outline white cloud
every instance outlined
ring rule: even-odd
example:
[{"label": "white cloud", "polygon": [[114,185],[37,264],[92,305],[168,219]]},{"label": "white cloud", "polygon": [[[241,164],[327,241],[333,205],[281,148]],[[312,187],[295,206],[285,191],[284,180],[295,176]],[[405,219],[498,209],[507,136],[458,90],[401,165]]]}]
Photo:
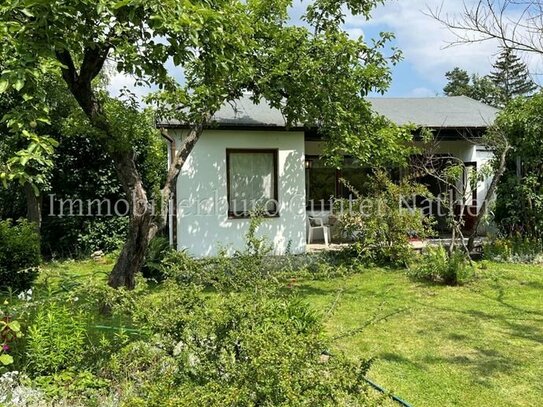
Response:
[{"label": "white cloud", "polygon": [[137,96],[140,100],[151,92],[153,90],[149,87],[145,86],[136,86],[136,80],[133,76],[121,73],[116,72],[112,74],[109,80],[109,84],[108,89],[112,97],[116,97],[120,96],[122,90],[126,88],[131,92]]},{"label": "white cloud", "polygon": [[459,66],[469,71],[484,74],[490,70],[491,64],[497,51],[497,43],[488,42],[470,45],[447,47],[456,37],[439,22],[424,13],[431,9],[442,6],[442,12],[459,15],[464,7],[463,2],[458,0],[400,0],[392,2],[388,2],[377,8],[372,19],[366,23],[362,17],[349,17],[346,26],[350,30],[365,26],[369,28],[393,32],[396,36],[396,44],[402,51],[404,55],[404,63],[408,63],[431,84],[442,84],[444,73],[454,67]]},{"label": "white cloud", "polygon": [[425,87],[417,87],[412,90],[407,96],[411,97],[420,98],[429,97],[433,97],[438,96],[435,91]]}]

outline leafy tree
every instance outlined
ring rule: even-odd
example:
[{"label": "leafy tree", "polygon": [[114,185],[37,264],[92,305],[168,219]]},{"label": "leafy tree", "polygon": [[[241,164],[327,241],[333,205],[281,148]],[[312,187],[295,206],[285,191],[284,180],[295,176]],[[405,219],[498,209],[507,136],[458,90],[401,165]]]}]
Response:
[{"label": "leafy tree", "polygon": [[445,76],[448,81],[447,85],[446,85],[443,90],[446,96],[470,96],[472,89],[471,78],[467,71],[462,69],[456,66],[452,71],[448,71]]},{"label": "leafy tree", "polygon": [[[15,91],[0,93],[0,116],[5,119],[0,124],[0,186],[10,191],[5,200],[0,197],[4,210],[0,212],[0,216],[18,218],[21,212],[21,216],[25,216],[16,197],[20,197],[25,201],[27,219],[36,225],[39,230],[41,222],[41,213],[39,191],[47,186],[48,174],[52,167],[51,155],[57,144],[55,140],[45,136],[39,137],[37,133],[47,120],[43,119],[39,123],[35,120],[31,120],[29,128],[32,131],[24,130],[16,136],[9,131],[9,126],[14,124],[14,117],[17,113],[18,108],[23,104],[23,98]],[[52,83],[45,76],[39,79],[45,87]]]},{"label": "leafy tree", "polygon": [[[53,156],[54,167],[50,173],[47,195],[52,195],[52,199],[45,195],[43,201],[43,221],[41,230],[44,255],[61,257],[87,255],[97,250],[109,251],[116,250],[126,238],[127,218],[107,215],[109,201],[112,207],[124,197],[123,191],[110,158],[103,153],[103,149],[95,143],[93,129],[79,109],[74,106],[62,117],[58,111],[52,111],[54,129],[50,131],[60,143]],[[167,161],[166,146],[157,134],[154,123],[152,112],[139,110],[119,103],[117,107],[126,120],[134,123],[131,135],[134,149],[136,163],[141,172],[142,181],[146,189],[152,191],[159,188],[167,170]],[[82,205],[74,204],[74,211],[78,213],[80,206],[83,210],[83,216],[62,216],[60,200],[82,201]],[[89,217],[89,208],[92,213]]]},{"label": "leafy tree", "polygon": [[[24,199],[23,192],[19,183],[7,183],[3,177],[3,188],[0,188],[0,219],[17,219],[25,215],[26,209]],[[8,160],[13,157],[17,150],[14,140],[8,136],[8,130],[4,123],[0,123],[0,174],[5,174],[8,164]],[[2,117],[13,108],[14,102],[11,94],[0,94],[0,116]]]},{"label": "leafy tree", "polygon": [[499,103],[503,106],[516,97],[528,95],[532,93],[537,89],[537,85],[531,80],[526,64],[509,48],[504,48],[496,61],[493,65],[494,69],[489,76],[492,81],[499,90]]},{"label": "leafy tree", "polygon": [[[0,93],[14,89],[22,95],[23,102],[5,118],[12,131],[27,139],[50,140],[36,136],[32,124],[46,119],[48,111],[43,101],[47,93],[38,80],[44,73],[59,73],[95,132],[94,139],[111,158],[131,207],[131,213],[127,240],[109,279],[109,285],[135,287],[134,275],[140,270],[149,241],[166,222],[165,210],[154,211],[134,157],[132,138],[133,126],[117,113],[115,104],[94,85],[108,60],[112,60],[118,72],[134,76],[136,82],[157,85],[163,92],[153,98],[167,117],[180,119],[191,126],[175,158],[162,188],[156,197],[160,208],[166,208],[181,168],[217,109],[223,104],[240,96],[244,90],[252,91],[256,102],[263,96],[274,107],[281,109],[289,124],[300,122],[319,129],[328,137],[330,156],[348,150],[363,160],[391,160],[403,152],[404,133],[393,132],[384,118],[376,118],[364,97],[371,91],[385,92],[390,80],[389,62],[396,62],[400,56],[395,52],[388,60],[381,51],[392,35],[385,33],[368,45],[362,38],[352,40],[342,28],[346,11],[369,19],[371,10],[382,0],[316,0],[307,7],[304,26],[289,25],[288,11],[293,2],[286,0],[263,1],[217,0],[186,2],[174,0],[51,0],[45,1],[24,0],[0,4],[0,31],[3,37],[2,58],[5,68],[0,78]],[[181,85],[169,75],[165,65],[170,60],[184,75],[185,80]]]},{"label": "leafy tree", "polygon": [[[518,205],[527,202],[531,204],[538,203],[540,194],[537,188],[538,182],[537,177],[531,177],[530,182],[524,182],[524,191],[519,185],[523,171],[521,165],[523,159],[538,168],[536,156],[540,153],[534,143],[535,138],[540,145],[540,128],[539,124],[541,97],[537,95],[527,100],[520,98],[510,103],[498,119],[492,133],[497,136],[500,154],[491,187],[499,184],[496,218],[509,233],[527,227],[534,232],[542,230],[537,217],[525,217]],[[518,59],[504,54],[514,55],[513,51],[528,53],[540,58],[543,53],[543,43],[541,39],[543,2],[539,0],[533,1],[502,0],[480,0],[472,4],[465,4],[460,15],[444,15],[441,9],[429,10],[429,14],[449,28],[457,37],[456,44],[480,43],[486,41],[498,41],[504,50],[501,71],[511,65],[516,65],[517,71],[513,78],[524,77],[526,69],[518,64]],[[520,80],[517,84],[522,95],[534,91],[533,84],[526,75],[525,80]],[[514,180],[511,174],[512,169],[510,150],[517,151],[514,168],[518,179]],[[518,152],[521,145],[523,151],[528,159]],[[504,75],[500,75],[500,82],[503,86]],[[536,209],[532,214],[542,213]],[[509,84],[509,92],[514,88]],[[541,173],[539,168],[534,175]],[[522,12],[518,13],[520,5]],[[512,61],[506,62],[507,57]]]},{"label": "leafy tree", "polygon": [[475,74],[470,75],[467,71],[457,67],[445,74],[448,82],[444,89],[444,93],[448,96],[459,96],[463,95],[497,107],[502,107],[515,97],[528,95],[537,89],[537,85],[531,80],[527,67],[521,60],[510,48],[504,48],[493,65],[493,71],[488,75],[482,76]]},{"label": "leafy tree", "polygon": [[513,100],[500,115],[497,121],[498,125],[507,136],[513,148],[513,154],[509,155],[505,174],[498,187],[496,207],[496,221],[502,233],[508,236],[513,236],[520,234],[525,237],[543,238],[543,147],[541,141],[541,133],[543,129],[543,94],[539,92],[528,99],[520,98]]},{"label": "leafy tree", "polygon": [[[127,219],[108,216],[95,216],[98,211],[98,204],[92,203],[93,214],[89,217],[85,203],[107,200],[113,205],[124,197],[122,189],[115,172],[115,168],[110,159],[95,141],[95,132],[59,76],[42,78],[48,89],[46,101],[51,124],[40,123],[36,129],[38,134],[50,134],[59,144],[48,160],[51,164],[46,168],[27,165],[26,170],[33,179],[41,176],[42,182],[36,182],[33,189],[29,183],[9,183],[6,188],[0,188],[0,218],[15,219],[25,216],[40,227],[42,251],[45,256],[72,256],[87,255],[96,250],[110,251],[117,249],[126,236]],[[116,102],[118,115],[133,124],[132,139],[137,165],[140,169],[144,185],[149,191],[159,187],[167,171],[166,148],[155,127],[152,111],[141,112],[134,104]],[[5,137],[0,138],[0,154],[7,160],[24,146],[24,142],[4,126]],[[73,206],[76,213],[83,207],[83,216],[60,216],[60,200],[81,200],[83,204]],[[9,113],[8,94],[2,94],[0,99],[7,101],[0,109]],[[102,78],[98,87],[103,88],[107,82]],[[107,212],[106,204],[102,204],[99,211]],[[53,196],[53,208],[49,196]],[[64,205],[65,211],[70,205]]]},{"label": "leafy tree", "polygon": [[488,76],[482,76],[475,74],[469,75],[467,71],[456,66],[452,71],[447,72],[445,75],[448,81],[447,85],[443,88],[445,95],[450,96],[466,96],[490,105],[496,106],[498,97],[499,90]]},{"label": "leafy tree", "polygon": [[475,74],[472,77],[472,88],[470,97],[474,99],[495,107],[498,106],[498,97],[499,91],[491,80],[488,75],[482,76]]}]

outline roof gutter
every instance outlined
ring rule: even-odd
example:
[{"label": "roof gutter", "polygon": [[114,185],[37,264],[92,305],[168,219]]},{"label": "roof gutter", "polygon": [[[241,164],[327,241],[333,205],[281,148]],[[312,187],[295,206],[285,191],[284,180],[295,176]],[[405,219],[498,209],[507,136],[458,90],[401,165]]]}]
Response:
[{"label": "roof gutter", "polygon": [[[288,132],[297,131],[303,131],[307,128],[303,126],[295,126],[289,127],[285,126],[261,124],[247,124],[239,123],[241,124],[225,123],[215,123],[204,127],[207,130],[248,130],[271,131],[284,131]],[[186,124],[180,123],[157,123],[157,128],[170,129],[182,129],[186,130],[191,129],[191,126]]]}]

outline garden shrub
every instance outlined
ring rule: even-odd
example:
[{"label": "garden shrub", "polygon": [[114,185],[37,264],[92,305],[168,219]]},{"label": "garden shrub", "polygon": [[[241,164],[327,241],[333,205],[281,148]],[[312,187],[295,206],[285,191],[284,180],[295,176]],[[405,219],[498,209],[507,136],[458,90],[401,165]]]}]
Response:
[{"label": "garden shrub", "polygon": [[257,263],[251,262],[249,257],[229,257],[224,251],[214,258],[200,259],[194,259],[184,251],[172,251],[168,253],[162,263],[162,270],[167,279],[173,280],[181,284],[196,284],[222,292],[250,290],[265,292],[272,292],[291,285],[293,281],[304,280],[325,280],[359,273],[365,270],[364,265],[359,262],[353,254],[352,249],[346,249],[341,251],[299,255],[269,256],[261,263],[261,267],[257,267]]},{"label": "garden shrub", "polygon": [[488,260],[503,262],[528,263],[539,263],[543,262],[543,239],[516,236],[509,238],[497,238],[485,243],[483,249],[484,258]]},{"label": "garden shrub", "polygon": [[163,263],[167,256],[173,251],[170,245],[168,238],[161,236],[157,236],[152,239],[147,250],[144,264],[142,268],[142,273],[145,278],[151,280],[158,282],[163,281],[165,277]]},{"label": "garden shrub", "polygon": [[64,305],[52,301],[41,305],[28,328],[26,343],[26,356],[29,372],[36,376],[51,375],[70,368],[81,369],[80,364],[84,357],[86,332],[83,316]]},{"label": "garden shrub", "polygon": [[36,229],[35,225],[25,220],[21,220],[14,223],[10,220],[0,221],[0,290],[10,289],[16,292],[27,290],[31,287],[38,274],[38,267],[41,261],[40,254],[40,239]]},{"label": "garden shrub", "polygon": [[457,285],[466,281],[473,273],[473,267],[470,262],[465,253],[459,250],[455,250],[450,256],[445,247],[441,246],[430,246],[426,247],[414,265],[408,271],[409,275],[414,279],[449,285]]},{"label": "garden shrub", "polygon": [[506,239],[494,239],[489,242],[485,242],[483,245],[483,255],[486,260],[501,261],[505,262],[508,261],[512,258],[512,251],[511,242]]},{"label": "garden shrub", "polygon": [[108,382],[86,371],[80,372],[63,372],[49,376],[43,376],[33,382],[28,376],[21,372],[13,371],[0,375],[0,406],[5,407],[106,407],[118,407],[119,404],[116,395],[108,395],[105,391]]},{"label": "garden shrub", "polygon": [[111,356],[108,367],[105,369],[105,373],[126,401],[124,405],[138,406],[136,405],[148,406],[144,401],[155,400],[159,403],[161,399],[161,394],[164,395],[164,403],[168,399],[168,395],[175,391],[176,383],[175,375],[178,371],[177,362],[173,356],[152,342],[139,340],[130,343],[122,349]]},{"label": "garden shrub", "polygon": [[70,217],[52,217],[43,223],[41,232],[43,237],[44,246],[44,252],[46,255],[58,258],[83,258],[88,256],[94,252],[100,250],[106,253],[112,252],[120,248],[125,241],[128,223],[128,217],[85,217],[74,216]]},{"label": "garden shrub", "polygon": [[251,288],[256,289],[270,289],[274,287],[275,278],[282,271],[271,254],[272,246],[266,238],[257,236],[257,231],[264,219],[258,216],[252,217],[245,238],[245,248],[234,252],[231,257],[226,250],[222,250],[217,256],[203,259],[194,259],[185,251],[171,251],[166,254],[162,262],[161,274],[182,284],[192,283],[214,288],[220,291],[233,291]]},{"label": "garden shrub", "polygon": [[304,304],[292,298],[275,297],[247,292],[226,294],[212,297],[193,287],[179,285],[169,280],[159,293],[142,297],[140,302],[132,310],[135,324],[149,334],[146,341],[131,344],[112,358],[109,375],[120,386],[123,405],[138,406],[217,406],[340,405],[369,405],[366,385],[363,378],[369,366],[368,362],[354,363],[339,354],[323,360],[323,354],[328,348],[320,318]]},{"label": "garden shrub", "polygon": [[100,250],[106,253],[112,252],[122,247],[125,241],[129,222],[127,217],[112,217],[110,218],[100,218],[88,220],[84,225],[84,229],[79,231],[77,238],[77,245],[78,255],[85,256]]},{"label": "garden shrub", "polygon": [[495,222],[504,236],[515,238],[519,235],[534,238],[543,238],[543,175],[542,169],[543,145],[541,141],[541,134],[543,123],[543,91],[525,98],[520,97],[512,100],[498,116],[495,125],[507,138],[514,152],[508,155],[505,172],[498,185],[495,213]]},{"label": "garden shrub", "polygon": [[404,266],[410,263],[413,253],[410,243],[411,238],[423,239],[432,234],[432,221],[419,210],[412,208],[407,208],[402,204],[415,197],[430,197],[427,187],[407,181],[397,184],[393,183],[384,172],[377,172],[374,177],[373,188],[367,196],[362,196],[356,191],[352,191],[355,197],[353,200],[340,199],[334,204],[334,209],[338,215],[338,228],[342,236],[354,240],[355,244],[347,251],[359,260],[369,263],[383,265]]},{"label": "garden shrub", "polygon": [[215,289],[222,292],[247,290],[272,292],[282,287],[291,285],[293,279],[306,279],[319,280],[332,278],[360,272],[363,266],[354,257],[350,249],[338,252],[327,252],[315,254],[271,256],[272,247],[266,239],[256,235],[258,227],[262,223],[262,218],[255,217],[251,222],[246,238],[246,245],[244,250],[236,251],[232,257],[224,250],[214,257],[202,259],[196,259],[192,257],[185,251],[168,250],[158,267],[158,273],[166,278],[174,280],[181,284],[194,284]]},{"label": "garden shrub", "polygon": [[0,374],[10,365],[14,363],[14,357],[10,354],[13,342],[20,338],[22,335],[20,323],[16,320],[14,320],[10,317],[0,312]]},{"label": "garden shrub", "polygon": [[[84,402],[100,396],[103,391],[109,388],[109,382],[86,370],[72,371],[74,370],[64,370],[59,372],[44,376],[37,377],[34,382],[45,397],[44,398],[58,402],[54,404],[57,405],[61,400],[70,406],[74,406],[74,401],[79,400],[84,405],[89,405]],[[101,405],[94,403],[88,403],[91,405]]]}]

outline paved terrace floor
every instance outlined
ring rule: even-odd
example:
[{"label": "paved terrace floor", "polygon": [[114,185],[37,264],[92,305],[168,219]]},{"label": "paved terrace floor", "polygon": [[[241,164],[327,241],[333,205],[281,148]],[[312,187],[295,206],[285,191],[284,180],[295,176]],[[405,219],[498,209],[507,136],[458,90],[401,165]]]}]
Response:
[{"label": "paved terrace floor", "polygon": [[[350,246],[350,243],[331,243],[327,246],[322,242],[316,242],[311,244],[308,244],[306,248],[308,253],[316,253],[326,251],[337,251],[341,250]],[[448,238],[437,238],[422,240],[414,240],[410,242],[414,250],[421,251],[426,247],[430,245],[442,245],[446,246],[450,244],[452,238]],[[485,237],[477,237],[475,243],[475,247],[478,248],[482,246],[485,240]],[[468,238],[464,239],[464,243],[467,244]]]}]

